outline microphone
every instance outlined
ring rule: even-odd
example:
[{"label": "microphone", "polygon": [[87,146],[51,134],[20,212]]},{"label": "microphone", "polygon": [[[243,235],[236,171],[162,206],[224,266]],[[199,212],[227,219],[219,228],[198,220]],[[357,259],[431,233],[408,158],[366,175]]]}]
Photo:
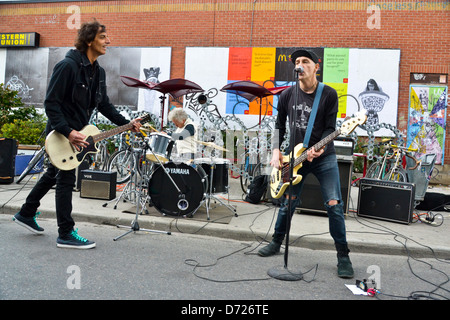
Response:
[{"label": "microphone", "polygon": [[304,68],[300,66],[296,68],[294,68],[294,72],[299,73],[304,73]]}]

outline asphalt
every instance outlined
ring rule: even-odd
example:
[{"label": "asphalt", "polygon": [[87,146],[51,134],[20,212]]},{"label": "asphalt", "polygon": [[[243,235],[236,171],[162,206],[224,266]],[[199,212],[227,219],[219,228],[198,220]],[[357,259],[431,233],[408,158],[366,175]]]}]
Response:
[{"label": "asphalt", "polygon": [[[219,201],[212,199],[210,206],[210,219],[196,219],[197,214],[192,218],[165,216],[161,214],[142,214],[138,216],[139,232],[163,231],[162,236],[169,236],[175,232],[201,235],[246,241],[264,242],[270,240],[278,209],[274,204],[265,201],[259,204],[250,204],[242,200],[243,195],[238,179],[229,178],[228,193],[214,195]],[[359,216],[357,212],[359,187],[350,187],[349,208],[346,219],[347,238],[351,252],[386,254],[413,255],[419,257],[437,257],[443,259],[450,259],[450,213],[446,211],[430,213],[436,218],[433,224],[417,221],[408,224]],[[73,215],[75,222],[87,222],[97,224],[130,226],[136,216],[134,212],[129,213],[123,212],[132,209],[132,203],[119,201],[114,209],[115,201],[109,202],[105,200],[81,198],[79,191],[73,191]],[[315,212],[300,210],[293,216],[289,237],[289,245],[319,250],[334,250],[334,244],[329,233],[328,218],[325,212]],[[0,184],[0,214],[13,215],[19,210],[29,192],[39,178],[39,174],[27,176],[20,184]],[[54,194],[54,188],[41,201],[39,219],[52,219],[56,221]],[[442,185],[429,185],[427,192],[450,194],[450,187]],[[426,211],[414,210],[413,215],[422,215]],[[117,237],[128,230],[118,228]],[[229,209],[222,203],[235,208],[235,212]],[[206,204],[201,204],[199,209],[204,209]],[[83,235],[92,240],[96,241],[87,235]],[[18,232],[23,232],[18,226]],[[117,196],[122,194],[118,191]],[[147,229],[152,231],[142,231]]]}]

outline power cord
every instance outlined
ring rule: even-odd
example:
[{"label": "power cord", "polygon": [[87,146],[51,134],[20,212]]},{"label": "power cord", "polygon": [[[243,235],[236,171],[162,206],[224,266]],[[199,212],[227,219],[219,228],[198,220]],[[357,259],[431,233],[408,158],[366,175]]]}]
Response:
[{"label": "power cord", "polygon": [[[407,241],[411,241],[430,250],[435,259],[440,262],[446,263],[450,263],[450,261],[439,259],[433,249],[430,247],[420,243],[397,232],[385,226],[383,226],[371,220],[370,223],[378,227],[370,226],[367,219],[358,218],[355,211],[351,211],[354,215],[351,217],[356,219],[357,222],[366,227],[380,231],[386,234],[392,235],[394,240],[402,245],[405,249],[407,253],[407,261],[409,269],[416,278],[435,287],[432,291],[413,291],[407,296],[399,296],[388,294],[378,290],[377,291],[375,296],[379,298],[381,296],[415,300],[422,299],[442,299],[449,300],[450,298],[440,294],[436,293],[436,291],[441,290],[450,293],[450,291],[442,286],[450,282],[450,278],[448,274],[436,268],[431,264],[422,260],[412,257],[411,253],[407,245]],[[445,276],[445,280],[442,282],[437,284],[425,279],[417,274],[416,273],[411,265],[411,259],[422,263],[428,265],[431,269]],[[400,239],[404,239],[404,243],[399,240]]]},{"label": "power cord", "polygon": [[[232,256],[236,254],[252,247],[252,244],[244,244],[244,247],[227,254],[216,259],[214,263],[208,264],[200,264],[197,260],[193,259],[185,259],[184,263],[188,265],[193,267],[193,274],[197,277],[201,279],[213,282],[222,283],[244,282],[259,281],[263,281],[273,279],[272,277],[252,278],[235,279],[227,280],[222,280],[214,279],[200,275],[198,271],[201,268],[208,268],[213,267],[218,265],[219,261]],[[262,238],[254,233],[252,227],[256,220],[263,214],[272,209],[272,207],[266,205],[266,208],[261,210],[249,213],[243,214],[246,215],[250,215],[257,214],[249,227],[257,242],[257,246],[252,249],[248,251],[244,252],[244,255],[257,255],[253,251],[257,249],[263,243],[268,241],[266,239],[272,227],[273,223],[275,219],[278,208],[277,207],[273,208],[272,220],[267,232],[265,236]],[[315,280],[318,268],[318,264],[317,264],[305,272],[303,272],[303,276],[313,271],[314,273],[311,280],[307,280],[303,277],[302,281],[309,283]],[[193,233],[196,233],[205,227],[210,222],[208,222]],[[176,226],[178,231],[178,226]],[[240,216],[243,216],[241,213]],[[178,219],[174,220],[177,221]]]}]

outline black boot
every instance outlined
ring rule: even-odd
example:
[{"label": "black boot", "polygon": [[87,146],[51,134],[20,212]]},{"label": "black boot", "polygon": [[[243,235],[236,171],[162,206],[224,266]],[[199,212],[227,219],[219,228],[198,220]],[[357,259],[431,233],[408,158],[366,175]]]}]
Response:
[{"label": "black boot", "polygon": [[258,251],[258,255],[264,257],[266,257],[274,255],[280,252],[280,248],[284,237],[282,237],[274,235],[272,241],[266,246],[262,248]]},{"label": "black boot", "polygon": [[338,244],[336,243],[335,245],[337,250],[337,254],[338,264],[337,263],[338,271],[338,276],[341,278],[353,278],[354,274],[354,273],[350,259],[348,254],[350,251],[347,245]]}]

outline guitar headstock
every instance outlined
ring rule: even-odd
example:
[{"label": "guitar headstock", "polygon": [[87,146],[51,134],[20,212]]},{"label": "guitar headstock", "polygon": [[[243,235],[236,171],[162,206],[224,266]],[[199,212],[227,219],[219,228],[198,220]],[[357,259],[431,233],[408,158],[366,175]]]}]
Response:
[{"label": "guitar headstock", "polygon": [[151,119],[150,116],[150,114],[146,113],[145,115],[140,117],[141,120],[140,121],[141,124],[145,124],[147,122]]},{"label": "guitar headstock", "polygon": [[367,119],[367,116],[364,111],[362,111],[357,113],[354,117],[346,117],[340,129],[342,135],[343,134],[347,135],[351,133],[358,125],[361,125],[365,123]]}]

